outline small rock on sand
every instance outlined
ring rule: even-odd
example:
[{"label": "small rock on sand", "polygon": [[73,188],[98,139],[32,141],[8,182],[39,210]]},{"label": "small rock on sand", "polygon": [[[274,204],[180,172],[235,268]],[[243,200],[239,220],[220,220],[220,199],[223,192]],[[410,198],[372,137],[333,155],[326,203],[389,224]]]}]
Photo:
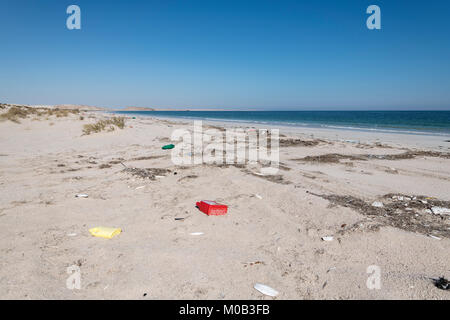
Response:
[{"label": "small rock on sand", "polygon": [[378,207],[380,208],[384,206],[382,202],[376,201],[372,203],[373,208],[374,207]]}]

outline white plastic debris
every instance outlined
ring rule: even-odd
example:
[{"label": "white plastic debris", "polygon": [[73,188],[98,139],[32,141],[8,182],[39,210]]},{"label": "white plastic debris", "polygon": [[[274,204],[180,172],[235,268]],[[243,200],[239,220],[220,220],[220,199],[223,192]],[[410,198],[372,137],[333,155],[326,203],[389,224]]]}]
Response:
[{"label": "white plastic debris", "polygon": [[195,233],[190,233],[190,235],[195,236],[199,236],[205,234],[202,232],[193,232]]},{"label": "white plastic debris", "polygon": [[436,215],[440,214],[438,215],[450,215],[450,208],[438,207],[432,207],[431,209],[434,214]]},{"label": "white plastic debris", "polygon": [[76,233],[70,233],[66,235],[69,237],[73,237],[77,235]]},{"label": "white plastic debris", "polygon": [[257,194],[255,194],[255,197],[261,200],[262,198],[263,197]]},{"label": "white plastic debris", "polygon": [[263,284],[257,283],[254,285],[254,289],[255,289],[261,293],[268,296],[275,297],[279,294],[279,292],[272,288]]},{"label": "white plastic debris", "polygon": [[74,197],[79,198],[87,198],[90,197],[86,194],[78,194]]},{"label": "white plastic debris", "polygon": [[372,203],[373,208],[374,207],[378,207],[380,208],[384,206],[382,202],[378,201],[376,201]]},{"label": "white plastic debris", "polygon": [[325,241],[333,241],[334,237],[333,239],[333,236],[326,236],[322,237],[322,240]]},{"label": "white plastic debris", "polygon": [[145,186],[138,186],[140,187],[136,187],[135,190],[139,190],[140,189],[145,188]]},{"label": "white plastic debris", "polygon": [[427,204],[429,202],[425,200],[421,200],[421,201],[423,204]]},{"label": "white plastic debris", "polygon": [[441,238],[431,235],[428,236],[436,240],[441,240]]},{"label": "white plastic debris", "polygon": [[254,174],[260,176],[264,176],[264,174],[257,172],[251,172]]}]

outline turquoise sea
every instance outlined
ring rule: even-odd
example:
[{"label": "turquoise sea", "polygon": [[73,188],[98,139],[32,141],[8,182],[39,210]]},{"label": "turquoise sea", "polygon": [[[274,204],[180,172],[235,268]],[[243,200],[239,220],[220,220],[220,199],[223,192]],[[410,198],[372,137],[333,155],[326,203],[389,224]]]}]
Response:
[{"label": "turquoise sea", "polygon": [[431,134],[437,134],[446,136],[450,136],[450,111],[121,111],[117,113],[123,114],[167,118],[194,119],[228,121],[288,126],[307,127],[313,127],[372,131],[376,131]]}]

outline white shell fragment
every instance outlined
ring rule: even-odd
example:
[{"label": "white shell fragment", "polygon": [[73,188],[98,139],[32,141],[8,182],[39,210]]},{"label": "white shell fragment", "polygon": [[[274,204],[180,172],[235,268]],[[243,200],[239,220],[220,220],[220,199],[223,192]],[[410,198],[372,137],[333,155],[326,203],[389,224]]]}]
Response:
[{"label": "white shell fragment", "polygon": [[255,289],[261,293],[268,296],[275,297],[279,294],[279,292],[272,288],[263,284],[257,283],[254,285],[254,289]]},{"label": "white shell fragment", "polygon": [[380,208],[384,206],[382,202],[378,201],[376,201],[372,203],[373,208],[374,207],[378,207]]},{"label": "white shell fragment", "polygon": [[450,215],[450,208],[438,207],[432,207],[431,209],[434,214],[437,215],[437,214],[442,215]]},{"label": "white shell fragment", "polygon": [[205,234],[202,232],[193,232],[195,233],[190,233],[190,235],[195,236],[199,236]]},{"label": "white shell fragment", "polygon": [[322,240],[325,241],[333,241],[334,237],[333,239],[333,236],[326,236],[322,237]]}]

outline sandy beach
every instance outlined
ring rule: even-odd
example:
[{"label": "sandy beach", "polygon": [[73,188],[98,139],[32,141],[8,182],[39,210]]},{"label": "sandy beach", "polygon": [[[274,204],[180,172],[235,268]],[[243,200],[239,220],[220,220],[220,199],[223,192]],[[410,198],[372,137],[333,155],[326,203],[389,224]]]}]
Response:
[{"label": "sandy beach", "polygon": [[[436,214],[431,208],[450,208],[450,145],[442,136],[363,132],[306,128],[280,128],[280,169],[275,177],[257,175],[246,165],[220,165],[203,164],[179,166],[173,164],[170,150],[162,150],[176,129],[192,130],[193,121],[178,121],[126,116],[124,127],[83,135],[84,125],[111,118],[113,114],[90,111],[81,111],[61,116],[29,116],[16,123],[5,119],[0,124],[0,299],[432,299],[449,299],[449,292],[435,287],[431,278],[450,277],[450,214]],[[226,216],[206,216],[194,206],[199,200],[214,200],[229,206]],[[122,228],[122,232],[111,239],[96,238],[88,230],[99,226]],[[81,289],[68,290],[66,283],[70,266],[79,266]],[[163,169],[149,179],[143,179],[124,171],[124,166],[131,168]],[[367,287],[369,266],[379,266],[381,280],[380,288]],[[255,282],[267,285],[280,292],[276,298],[267,297],[254,289]],[[247,127],[242,123],[204,123],[205,127]],[[88,198],[76,198],[77,194],[87,194]],[[383,207],[373,206],[374,202],[381,202]],[[323,237],[333,237],[324,242]]]}]

